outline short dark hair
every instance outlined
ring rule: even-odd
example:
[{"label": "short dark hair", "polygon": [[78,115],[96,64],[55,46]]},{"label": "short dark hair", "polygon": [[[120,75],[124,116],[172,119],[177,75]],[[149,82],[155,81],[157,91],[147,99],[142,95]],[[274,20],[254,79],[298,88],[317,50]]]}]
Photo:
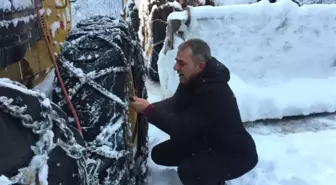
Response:
[{"label": "short dark hair", "polygon": [[187,40],[181,44],[179,45],[178,50],[184,50],[188,48],[190,48],[192,52],[192,54],[195,60],[194,61],[195,63],[206,62],[212,59],[210,47],[204,40],[198,39],[194,38],[196,39],[191,39]]}]

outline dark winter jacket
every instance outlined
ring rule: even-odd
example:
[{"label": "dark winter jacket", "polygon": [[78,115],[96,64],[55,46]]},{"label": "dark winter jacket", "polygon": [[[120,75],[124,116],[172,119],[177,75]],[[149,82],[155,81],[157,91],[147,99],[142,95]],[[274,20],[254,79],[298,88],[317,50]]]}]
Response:
[{"label": "dark winter jacket", "polygon": [[219,62],[214,57],[207,64],[203,72],[202,72],[187,85],[180,84],[174,96],[166,100],[152,104],[153,106],[146,111],[148,121],[170,135],[171,140],[189,149],[190,153],[193,153],[204,150],[212,150],[216,151],[222,155],[224,160],[234,166],[240,167],[233,175],[237,177],[251,170],[257,164],[258,158],[255,143],[251,136],[245,129],[243,125],[235,96],[228,84],[230,77],[230,73],[227,67]]}]

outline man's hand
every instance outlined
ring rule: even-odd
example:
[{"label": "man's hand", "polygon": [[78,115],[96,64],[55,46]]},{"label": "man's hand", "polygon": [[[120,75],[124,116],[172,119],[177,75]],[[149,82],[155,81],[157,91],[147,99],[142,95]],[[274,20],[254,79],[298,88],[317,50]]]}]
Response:
[{"label": "man's hand", "polygon": [[150,104],[147,100],[140,98],[133,96],[135,97],[132,97],[134,101],[131,101],[130,103],[132,107],[136,112],[140,113],[144,113],[144,111]]}]

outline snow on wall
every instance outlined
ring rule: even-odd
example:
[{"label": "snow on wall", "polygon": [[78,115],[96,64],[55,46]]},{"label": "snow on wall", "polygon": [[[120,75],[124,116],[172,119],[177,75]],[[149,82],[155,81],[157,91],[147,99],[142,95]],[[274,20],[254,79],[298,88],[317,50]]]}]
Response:
[{"label": "snow on wall", "polygon": [[[267,118],[281,118],[285,116],[297,115],[321,112],[331,112],[336,110],[336,41],[336,26],[335,22],[336,16],[336,5],[305,5],[300,8],[289,0],[282,0],[277,3],[271,4],[266,1],[249,5],[238,5],[215,7],[197,7],[191,8],[192,19],[189,27],[180,28],[184,33],[185,39],[194,38],[201,38],[208,42],[212,50],[212,54],[229,68],[231,72],[231,79],[229,83],[236,95],[243,121],[252,121]],[[178,84],[178,77],[173,69],[174,61],[177,51],[174,49],[167,52],[165,56],[161,51],[158,64],[161,86],[165,97],[171,96],[175,91]],[[182,20],[186,20],[186,14],[182,12],[171,13],[169,19],[178,17]],[[175,37],[175,47],[183,41],[179,38]]]},{"label": "snow on wall", "polygon": [[111,16],[118,19],[121,18],[122,2],[121,0],[79,0],[74,3],[71,4],[72,8],[71,7],[72,21],[72,25],[75,26],[80,20],[89,18],[90,17],[97,15],[102,15]]}]

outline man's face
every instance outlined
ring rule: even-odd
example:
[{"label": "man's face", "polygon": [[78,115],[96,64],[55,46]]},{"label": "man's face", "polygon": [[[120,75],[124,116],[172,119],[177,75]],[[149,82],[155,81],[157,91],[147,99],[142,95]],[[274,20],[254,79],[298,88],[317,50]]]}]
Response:
[{"label": "man's face", "polygon": [[188,82],[200,72],[202,71],[205,66],[204,62],[199,63],[201,64],[197,64],[193,61],[192,50],[189,48],[183,50],[179,50],[176,58],[176,62],[174,66],[174,70],[178,72],[180,83],[187,84],[188,84]]}]

